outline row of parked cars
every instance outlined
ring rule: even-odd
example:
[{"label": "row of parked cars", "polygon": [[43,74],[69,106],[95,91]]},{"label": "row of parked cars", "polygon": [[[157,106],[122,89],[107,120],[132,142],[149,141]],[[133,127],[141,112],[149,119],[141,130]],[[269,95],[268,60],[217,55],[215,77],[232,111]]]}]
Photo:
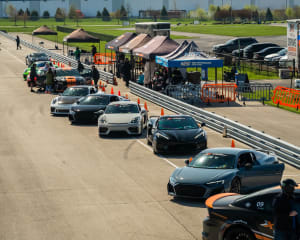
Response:
[{"label": "row of parked cars", "polygon": [[[198,124],[192,116],[184,115],[148,116],[148,111],[143,106],[124,97],[106,93],[95,86],[77,82],[72,86],[66,87],[63,92],[54,97],[50,103],[50,114],[54,116],[59,115],[65,115],[71,124],[84,124],[88,123],[97,124],[97,133],[101,140],[104,136],[122,132],[134,136],[145,136],[148,144],[152,146],[154,154],[164,154],[182,151],[186,153],[196,155],[185,162],[186,167],[176,168],[169,178],[167,185],[167,193],[176,198],[186,198],[207,199],[206,204],[208,208],[209,216],[204,222],[203,238],[208,240],[217,239],[254,239],[254,231],[264,234],[273,234],[266,228],[259,228],[258,221],[272,221],[272,216],[270,212],[270,197],[279,192],[273,188],[245,196],[243,194],[279,185],[284,169],[284,164],[278,162],[276,155],[271,152],[252,149],[222,148],[207,148],[207,133],[203,128],[205,124]],[[226,232],[220,230],[225,223],[228,228]],[[264,210],[268,215],[256,217]],[[245,219],[250,216],[254,216],[251,221]],[[264,202],[258,206],[257,201]],[[58,71],[59,67],[52,65]],[[245,211],[248,214],[240,214]],[[218,234],[222,232],[222,236]]]},{"label": "row of parked cars", "polygon": [[267,64],[272,65],[276,65],[280,67],[286,67],[288,58],[287,57],[287,48],[280,47],[279,45],[272,43],[259,43],[255,38],[249,37],[243,38],[235,38],[228,41],[224,44],[221,44],[213,46],[213,51],[217,56],[229,54],[234,57],[238,57],[246,59],[251,59],[263,61]]}]

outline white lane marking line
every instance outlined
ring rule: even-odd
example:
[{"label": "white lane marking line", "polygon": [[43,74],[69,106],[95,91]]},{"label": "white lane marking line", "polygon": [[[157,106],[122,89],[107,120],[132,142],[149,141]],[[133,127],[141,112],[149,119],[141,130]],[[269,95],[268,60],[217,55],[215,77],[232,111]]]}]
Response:
[{"label": "white lane marking line", "polygon": [[[170,165],[174,167],[174,168],[178,168],[179,167],[167,159],[162,157],[163,156],[157,155],[158,157],[166,162]],[[137,140],[138,144],[139,143],[147,149],[152,152],[153,151],[151,147],[147,145],[140,140]]]},{"label": "white lane marking line", "polygon": [[290,175],[284,175],[281,177],[295,177],[300,176],[300,174],[294,174]]}]

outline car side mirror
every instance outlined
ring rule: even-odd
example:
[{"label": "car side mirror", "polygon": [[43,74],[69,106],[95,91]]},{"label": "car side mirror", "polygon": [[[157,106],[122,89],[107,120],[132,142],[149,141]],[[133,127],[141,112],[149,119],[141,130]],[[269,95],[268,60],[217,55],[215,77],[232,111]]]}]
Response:
[{"label": "car side mirror", "polygon": [[189,165],[190,161],[189,159],[188,159],[184,161],[187,167]]},{"label": "car side mirror", "polygon": [[245,169],[248,170],[252,169],[252,164],[250,163],[246,163],[245,165]]}]

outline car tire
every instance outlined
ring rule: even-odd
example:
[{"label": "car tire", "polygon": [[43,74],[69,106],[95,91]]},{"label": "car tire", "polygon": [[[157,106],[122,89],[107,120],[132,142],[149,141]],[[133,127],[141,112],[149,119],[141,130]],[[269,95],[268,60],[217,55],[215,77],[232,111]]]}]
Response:
[{"label": "car tire", "polygon": [[252,233],[248,230],[244,228],[237,227],[235,228],[229,229],[225,236],[224,240],[255,240],[255,239]]},{"label": "car tire", "polygon": [[235,193],[240,193],[241,191],[241,183],[240,179],[236,178],[234,178],[231,183],[230,190],[230,192]]}]

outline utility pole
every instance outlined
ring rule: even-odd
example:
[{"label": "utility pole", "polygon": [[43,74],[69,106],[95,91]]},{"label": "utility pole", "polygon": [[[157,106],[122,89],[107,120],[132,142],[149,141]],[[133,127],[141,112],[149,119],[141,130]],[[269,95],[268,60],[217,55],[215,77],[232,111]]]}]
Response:
[{"label": "utility pole", "polygon": [[230,14],[230,18],[231,20],[230,21],[232,25],[233,21],[233,17],[232,14],[233,16],[232,12],[233,14],[232,6],[232,0],[231,1]]}]

